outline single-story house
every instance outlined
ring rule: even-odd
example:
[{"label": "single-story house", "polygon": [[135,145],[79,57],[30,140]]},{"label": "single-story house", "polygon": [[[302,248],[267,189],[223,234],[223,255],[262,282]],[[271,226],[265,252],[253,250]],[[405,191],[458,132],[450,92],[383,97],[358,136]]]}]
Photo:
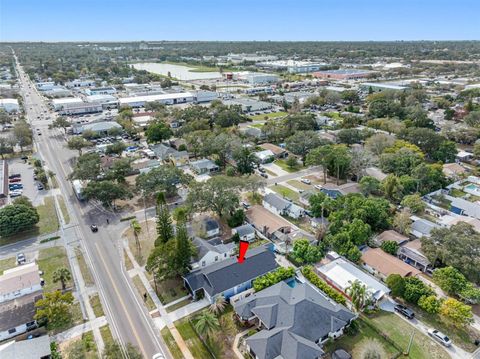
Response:
[{"label": "single-story house", "polygon": [[246,343],[252,357],[259,359],[287,358],[292,359],[316,359],[323,356],[322,345],[330,338],[335,339],[341,336],[346,328],[356,317],[353,313],[343,306],[330,300],[327,296],[307,283],[298,283],[292,287],[283,281],[234,303],[234,309],[240,320],[254,324],[261,330],[247,338]]},{"label": "single-story house", "polygon": [[175,152],[176,150],[173,148],[167,145],[163,144],[154,144],[156,145],[151,145],[150,148],[154,153],[157,158],[165,162],[169,160],[169,158],[170,154]]},{"label": "single-story house", "polygon": [[393,241],[397,243],[399,245],[401,245],[409,241],[409,238],[399,233],[394,230],[386,230],[381,233],[374,238],[375,242],[379,245],[380,245],[384,242],[389,241]]},{"label": "single-story house", "polygon": [[307,206],[311,205],[310,204],[309,200],[311,196],[317,193],[317,191],[312,189],[310,190],[306,190],[301,193],[300,192],[299,200],[301,203]]},{"label": "single-story house", "polygon": [[212,218],[207,218],[203,220],[203,227],[208,238],[215,237],[213,236],[218,236],[220,233],[220,226],[217,220],[216,220]]},{"label": "single-story house", "polygon": [[38,291],[3,303],[0,307],[0,342],[24,333],[30,330],[37,328],[37,323],[33,316],[36,314],[35,302],[42,298],[42,291]]},{"label": "single-story house", "polygon": [[473,153],[467,151],[461,150],[456,154],[456,159],[460,161],[465,161],[463,162],[470,161],[473,157]]},{"label": "single-story house", "polygon": [[267,209],[273,213],[280,215],[288,216],[294,218],[299,218],[305,216],[305,210],[297,205],[289,201],[282,198],[275,193],[269,193],[264,196],[262,204]]},{"label": "single-story house", "polygon": [[0,358],[5,359],[47,359],[51,358],[50,336],[44,335],[39,337],[26,340],[16,341],[14,340],[3,343],[5,344],[0,344]]},{"label": "single-story house", "polygon": [[226,259],[234,255],[236,246],[235,243],[231,243],[225,244],[221,243],[214,245],[207,241],[201,238],[195,237],[192,242],[197,249],[197,254],[196,258],[192,259],[191,265],[193,269],[204,267],[208,266],[212,264]]},{"label": "single-story house", "polygon": [[288,157],[289,154],[287,150],[286,149],[279,146],[275,145],[271,143],[263,143],[265,144],[261,144],[260,147],[265,150],[269,150],[274,154],[275,158],[284,158]]},{"label": "single-story house", "polygon": [[329,252],[327,256],[330,262],[316,266],[316,272],[330,284],[345,294],[347,290],[354,281],[357,280],[367,287],[367,291],[371,294],[373,300],[376,301],[380,300],[384,295],[390,293],[390,289],[376,278],[364,271],[349,261],[334,252]]},{"label": "single-story house", "polygon": [[362,252],[361,262],[364,268],[370,273],[384,280],[391,274],[400,274],[402,277],[415,276],[421,273],[420,271],[404,262],[396,257],[385,252],[379,248],[369,248]]},{"label": "single-story house", "polygon": [[239,226],[232,229],[232,234],[238,234],[240,238],[240,240],[250,242],[256,239],[255,230],[255,228],[250,224],[245,224],[240,226]]},{"label": "single-story house", "polygon": [[219,166],[218,166],[212,161],[208,159],[203,159],[191,162],[190,161],[190,166],[193,171],[197,174],[199,175],[203,174],[207,174],[217,172],[219,171]]},{"label": "single-story house", "polygon": [[421,243],[419,239],[414,240],[409,242],[400,247],[397,253],[397,256],[406,263],[420,270],[420,271],[428,273],[432,271],[432,267],[430,262],[421,250]]},{"label": "single-story house", "polygon": [[424,236],[429,237],[432,230],[432,229],[441,227],[439,225],[435,223],[425,219],[414,216],[412,216],[412,221],[413,219],[412,225],[411,223],[410,233],[417,238],[420,238]]},{"label": "single-story house", "polygon": [[290,233],[291,229],[290,223],[283,218],[279,216],[274,214],[265,208],[258,205],[254,205],[249,208],[246,212],[246,217],[249,223],[260,233],[268,238],[272,238],[275,232],[280,232],[285,234]]},{"label": "single-story house", "polygon": [[262,164],[269,163],[275,160],[275,156],[273,152],[270,150],[263,150],[261,151],[255,152],[254,155],[257,158],[258,162]]},{"label": "single-story house", "polygon": [[259,128],[250,126],[243,128],[240,131],[244,133],[247,136],[253,137],[257,139],[264,139],[266,136],[264,132]]},{"label": "single-story house", "polygon": [[265,246],[262,246],[249,250],[246,255],[243,263],[239,263],[236,257],[231,257],[224,260],[191,272],[183,277],[185,286],[195,300],[200,296],[205,296],[209,302],[213,303],[218,296],[222,296],[228,299],[233,296],[251,288],[255,279],[272,271],[278,268],[274,252]]},{"label": "single-story house", "polygon": [[169,159],[175,166],[179,167],[187,165],[189,161],[189,153],[186,151],[180,151],[174,150],[174,152],[169,153]]},{"label": "single-story house", "polygon": [[38,265],[34,262],[15,267],[4,271],[4,272],[0,277],[0,304],[42,290],[43,280],[40,276]]}]

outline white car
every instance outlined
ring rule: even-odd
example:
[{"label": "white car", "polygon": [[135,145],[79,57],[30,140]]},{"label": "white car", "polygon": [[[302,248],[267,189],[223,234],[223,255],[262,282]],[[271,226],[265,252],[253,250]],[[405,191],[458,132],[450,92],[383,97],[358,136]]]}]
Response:
[{"label": "white car", "polygon": [[314,188],[318,190],[321,190],[322,188],[322,186],[320,185],[314,185]]},{"label": "white car", "polygon": [[449,337],[444,334],[441,332],[435,329],[429,329],[428,331],[428,335],[446,347],[450,347],[452,343]]},{"label": "white car", "polygon": [[303,183],[309,185],[311,184],[311,180],[304,178],[302,178],[301,181]]},{"label": "white car", "polygon": [[157,353],[153,355],[152,358],[153,359],[165,359],[165,356],[164,355],[160,353]]}]

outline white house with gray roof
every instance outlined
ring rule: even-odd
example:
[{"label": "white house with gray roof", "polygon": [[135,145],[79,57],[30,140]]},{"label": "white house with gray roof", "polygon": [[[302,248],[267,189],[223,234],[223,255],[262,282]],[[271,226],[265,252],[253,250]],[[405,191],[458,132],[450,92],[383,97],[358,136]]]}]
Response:
[{"label": "white house with gray roof", "polygon": [[345,328],[357,317],[345,307],[335,302],[308,283],[297,283],[292,286],[283,281],[243,299],[233,304],[237,316],[243,321],[256,324],[260,331],[245,340],[252,357],[260,359],[276,359],[280,358],[297,359],[317,359],[323,356],[322,344],[330,338],[335,339],[341,336]]},{"label": "white house with gray roof", "polygon": [[234,228],[232,229],[232,233],[234,234],[238,234],[240,238],[240,240],[250,242],[254,240],[255,240],[256,236],[255,235],[255,228],[250,224],[246,224]]},{"label": "white house with gray roof", "polygon": [[197,256],[193,259],[191,263],[192,269],[202,268],[223,260],[229,258],[234,255],[236,246],[234,242],[226,244],[221,243],[217,244],[212,244],[212,242],[196,237],[192,242],[197,249]]},{"label": "white house with gray roof", "polygon": [[282,198],[274,193],[269,193],[264,196],[262,204],[267,209],[274,214],[288,216],[296,219],[305,216],[305,210],[297,205],[287,200]]}]

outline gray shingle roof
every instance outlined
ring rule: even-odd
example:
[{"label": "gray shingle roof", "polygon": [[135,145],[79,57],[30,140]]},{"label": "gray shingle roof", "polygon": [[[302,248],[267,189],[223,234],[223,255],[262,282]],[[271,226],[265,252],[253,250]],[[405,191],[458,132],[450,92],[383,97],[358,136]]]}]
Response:
[{"label": "gray shingle roof", "polygon": [[344,327],[347,323],[355,317],[353,313],[343,306],[333,302],[317,290],[308,284],[296,284],[293,288],[283,281],[273,286],[259,292],[234,304],[234,308],[237,314],[244,319],[248,319],[255,315],[269,329],[265,329],[247,339],[247,343],[259,359],[273,359],[279,357],[297,359],[313,359],[323,355],[323,350],[315,343],[321,338]]},{"label": "gray shingle roof", "polygon": [[250,224],[247,224],[234,228],[240,237],[242,237],[250,234],[255,233],[255,231],[254,227]]},{"label": "gray shingle roof", "polygon": [[215,244],[215,245],[210,242],[203,239],[197,237],[192,241],[195,246],[196,246],[198,250],[197,255],[198,258],[201,258],[210,251],[212,251],[220,254],[227,253],[234,249],[235,245],[234,243],[222,244],[224,243]]},{"label": "gray shingle roof", "polygon": [[276,262],[274,253],[265,247],[261,246],[248,251],[244,262],[241,264],[237,262],[237,258],[232,257],[192,272],[184,276],[184,278],[192,290],[195,291],[202,288],[211,296],[221,293],[238,285],[254,279],[271,271],[279,267]]},{"label": "gray shingle roof", "polygon": [[276,208],[277,210],[282,211],[287,209],[291,206],[291,202],[288,201],[280,197],[274,193],[269,193],[264,196],[263,200],[267,203]]}]

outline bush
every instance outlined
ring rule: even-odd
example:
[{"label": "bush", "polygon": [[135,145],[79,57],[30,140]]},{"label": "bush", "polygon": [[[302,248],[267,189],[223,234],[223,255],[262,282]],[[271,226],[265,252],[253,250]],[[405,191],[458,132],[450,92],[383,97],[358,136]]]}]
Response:
[{"label": "bush", "polygon": [[381,245],[381,249],[385,252],[392,255],[396,255],[399,247],[398,243],[396,241],[388,240],[386,241],[384,241]]},{"label": "bush", "polygon": [[386,282],[387,285],[391,291],[391,295],[395,297],[403,297],[405,292],[405,283],[404,279],[401,275],[397,274],[392,274],[387,277]]},{"label": "bush", "polygon": [[266,274],[254,280],[253,285],[254,288],[257,292],[276,284],[284,280],[291,278],[295,275],[295,269],[292,267],[285,268],[280,266],[278,269],[272,272]]},{"label": "bush", "polygon": [[243,209],[237,209],[231,217],[227,219],[227,223],[231,229],[239,226],[242,225],[245,220],[245,213]]},{"label": "bush", "polygon": [[8,205],[0,209],[0,237],[7,237],[26,230],[33,228],[34,225],[39,222],[39,216],[37,210],[34,208],[24,204],[15,204],[11,205]]},{"label": "bush", "polygon": [[335,301],[341,304],[346,305],[346,298],[336,290],[329,285],[314,273],[312,267],[308,266],[302,268],[302,273],[310,282]]},{"label": "bush", "polygon": [[434,291],[417,277],[408,277],[404,279],[405,283],[405,291],[403,296],[405,300],[411,303],[417,304],[419,300],[422,296],[429,296],[434,295]]},{"label": "bush", "polygon": [[419,307],[426,311],[427,312],[432,314],[436,314],[440,311],[441,302],[437,299],[435,295],[425,296],[425,295],[421,297],[420,298],[418,302]]}]

